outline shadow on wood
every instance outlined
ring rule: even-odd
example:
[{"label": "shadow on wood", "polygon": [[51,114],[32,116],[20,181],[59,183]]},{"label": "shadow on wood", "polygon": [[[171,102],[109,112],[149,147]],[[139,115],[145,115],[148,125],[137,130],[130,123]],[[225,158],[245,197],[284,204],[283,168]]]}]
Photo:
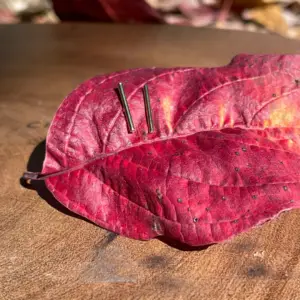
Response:
[{"label": "shadow on wood", "polygon": [[170,246],[171,247],[175,248],[182,251],[199,251],[207,249],[210,245],[202,246],[190,246],[188,245],[175,240],[169,239],[170,238],[163,236],[159,236],[161,237],[157,237],[157,239],[166,244]]}]

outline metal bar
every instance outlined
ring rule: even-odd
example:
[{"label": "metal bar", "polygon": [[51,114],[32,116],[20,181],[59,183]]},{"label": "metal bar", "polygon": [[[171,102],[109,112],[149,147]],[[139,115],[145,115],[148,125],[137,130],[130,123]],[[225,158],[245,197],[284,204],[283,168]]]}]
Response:
[{"label": "metal bar", "polygon": [[152,115],[152,111],[150,103],[150,99],[149,95],[148,86],[146,83],[144,86],[144,99],[146,112],[146,116],[147,120],[149,133],[152,133],[154,130],[153,120]]},{"label": "metal bar", "polygon": [[130,133],[134,132],[135,129],[134,126],[131,114],[129,108],[125,93],[124,90],[122,82],[118,83],[118,88],[120,95],[121,101],[125,111],[125,115],[127,122],[129,130]]}]

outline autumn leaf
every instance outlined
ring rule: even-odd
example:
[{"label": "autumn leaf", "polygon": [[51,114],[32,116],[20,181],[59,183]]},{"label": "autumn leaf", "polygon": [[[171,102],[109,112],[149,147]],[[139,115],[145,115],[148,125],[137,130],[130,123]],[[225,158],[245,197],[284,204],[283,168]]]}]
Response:
[{"label": "autumn leaf", "polygon": [[[146,240],[162,235],[193,246],[221,242],[275,217],[284,211],[300,207],[300,165],[299,146],[300,116],[298,112],[300,105],[300,55],[239,55],[234,58],[228,66],[213,68],[157,68],[137,69],[97,76],[85,82],[68,95],[57,111],[49,129],[46,144],[46,154],[42,174],[35,174],[38,179],[45,180],[47,186],[56,199],[70,210],[109,230],[130,238]],[[128,124],[116,88],[122,81],[135,128],[133,133],[128,133]],[[154,132],[149,134],[145,113],[143,88],[147,83],[153,116]]]},{"label": "autumn leaf", "polygon": [[287,36],[288,30],[288,25],[283,15],[282,7],[276,4],[275,4],[273,5],[268,5],[260,7],[253,8],[245,11],[243,15],[246,19],[249,19],[258,23],[262,25],[269,30],[275,32],[284,36]]},{"label": "autumn leaf", "polygon": [[97,21],[129,22],[143,23],[152,22],[161,22],[162,19],[159,13],[145,1],[135,0],[126,1],[122,0],[88,0],[82,1],[74,0],[70,1],[52,0],[54,9],[60,18],[73,20],[77,18],[80,20],[81,18]]}]

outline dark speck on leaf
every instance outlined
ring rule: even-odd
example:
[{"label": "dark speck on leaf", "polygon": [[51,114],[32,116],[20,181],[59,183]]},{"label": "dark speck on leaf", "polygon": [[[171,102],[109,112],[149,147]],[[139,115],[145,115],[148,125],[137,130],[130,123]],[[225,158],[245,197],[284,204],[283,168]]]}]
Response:
[{"label": "dark speck on leaf", "polygon": [[195,223],[198,222],[198,218],[193,218],[193,222]]},{"label": "dark speck on leaf", "polygon": [[239,152],[235,152],[236,155],[239,156]]},{"label": "dark speck on leaf", "polygon": [[158,188],[157,190],[156,188],[156,191],[157,197],[160,202],[162,202],[163,198],[163,196]]},{"label": "dark speck on leaf", "polygon": [[245,152],[247,151],[246,147],[242,147],[242,151]]},{"label": "dark speck on leaf", "polygon": [[178,203],[182,203],[183,202],[181,198],[178,198],[177,201]]},{"label": "dark speck on leaf", "polygon": [[161,227],[160,223],[157,218],[153,218],[152,223],[152,230],[157,233],[160,232],[161,232]]},{"label": "dark speck on leaf", "polygon": [[224,196],[222,196],[222,200],[226,200],[226,197]]},{"label": "dark speck on leaf", "polygon": [[237,167],[235,167],[235,171],[238,172],[239,172],[239,168]]},{"label": "dark speck on leaf", "polygon": [[276,94],[274,93],[273,92],[272,97],[276,97]]},{"label": "dark speck on leaf", "polygon": [[286,191],[288,190],[288,187],[287,186],[283,186],[283,190]]},{"label": "dark speck on leaf", "polygon": [[210,208],[208,207],[204,209],[208,212],[209,210],[210,212]]},{"label": "dark speck on leaf", "polygon": [[256,195],[252,195],[252,199],[257,199],[257,196]]},{"label": "dark speck on leaf", "polygon": [[295,84],[298,86],[300,82],[300,80],[299,79],[295,79]]}]

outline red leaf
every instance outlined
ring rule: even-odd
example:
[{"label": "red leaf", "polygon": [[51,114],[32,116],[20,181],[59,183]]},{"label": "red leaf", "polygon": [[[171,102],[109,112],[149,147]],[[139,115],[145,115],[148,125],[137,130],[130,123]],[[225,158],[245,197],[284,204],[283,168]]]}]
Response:
[{"label": "red leaf", "polygon": [[67,1],[57,0],[52,0],[54,9],[57,15],[64,20],[73,20],[77,19],[82,20],[101,21],[128,22],[161,22],[161,17],[157,11],[151,7],[148,3],[143,0],[132,0],[128,1],[120,0],[72,0]]},{"label": "red leaf", "polygon": [[[228,66],[216,68],[135,69],[94,78],[85,82],[69,95],[60,106],[49,129],[45,162],[42,173],[48,175],[45,180],[48,188],[61,203],[74,212],[109,230],[131,238],[146,240],[161,235],[192,245],[203,245],[222,241],[276,216],[283,211],[298,207],[300,202],[299,116],[300,100],[300,56],[254,55],[238,55]],[[115,89],[119,82],[123,82],[136,130],[133,134],[128,134],[126,121]],[[148,135],[142,88],[147,82],[149,88],[155,131]]]}]

